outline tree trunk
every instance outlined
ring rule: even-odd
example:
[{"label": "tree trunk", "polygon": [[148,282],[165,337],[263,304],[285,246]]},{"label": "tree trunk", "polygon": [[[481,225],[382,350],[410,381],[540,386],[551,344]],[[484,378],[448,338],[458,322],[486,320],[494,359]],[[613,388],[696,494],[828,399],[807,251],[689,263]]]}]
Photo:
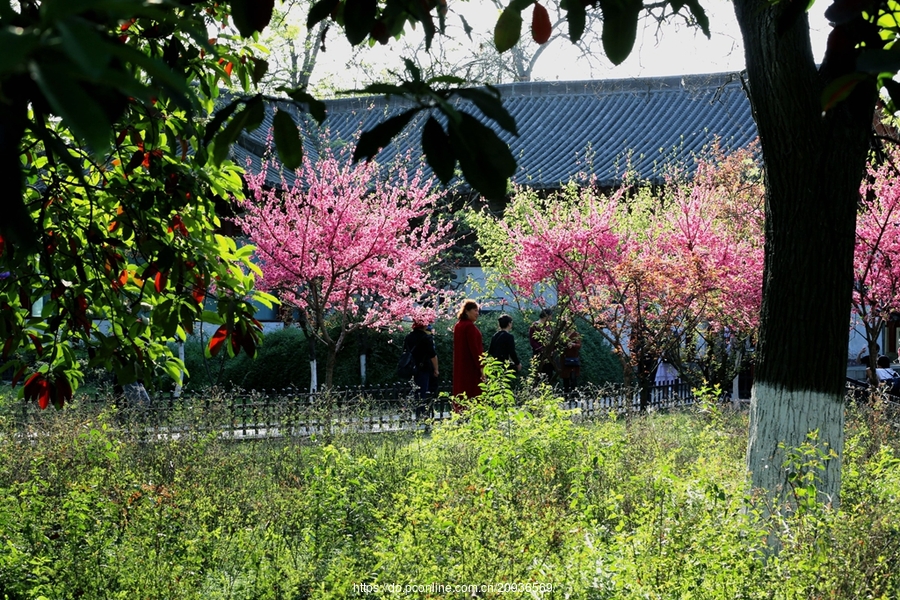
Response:
[{"label": "tree trunk", "polygon": [[784,449],[800,447],[815,430],[820,448],[837,456],[826,461],[817,486],[822,500],[838,504],[843,444],[843,412],[856,212],[874,106],[874,86],[860,86],[850,97],[823,116],[821,96],[827,82],[853,69],[856,57],[828,56],[818,71],[810,47],[807,14],[801,13],[792,24],[780,22],[781,14],[795,4],[790,2],[768,3],[757,0],[735,0],[735,10],[744,40],[750,100],[760,137],[766,176],[766,231],[763,299],[755,381],[751,398],[750,435],[747,457],[753,487],[762,490],[783,509],[791,506]]},{"label": "tree trunk", "polygon": [[304,334],[307,344],[307,355],[310,371],[310,387],[309,391],[312,393],[318,391],[317,363],[316,348],[316,338],[311,329],[305,314],[301,312],[300,316],[299,325]]},{"label": "tree trunk", "polygon": [[330,343],[327,347],[327,352],[325,372],[325,391],[328,392],[333,388],[333,379],[336,360],[336,356],[338,349],[336,343]]}]

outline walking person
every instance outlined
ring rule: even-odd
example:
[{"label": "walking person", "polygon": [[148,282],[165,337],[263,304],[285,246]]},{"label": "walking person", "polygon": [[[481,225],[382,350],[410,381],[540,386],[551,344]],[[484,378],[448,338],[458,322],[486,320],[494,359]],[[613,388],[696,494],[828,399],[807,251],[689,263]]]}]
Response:
[{"label": "walking person", "polygon": [[404,342],[404,350],[410,350],[416,367],[413,377],[416,387],[416,420],[425,416],[433,378],[436,382],[439,375],[438,362],[433,340],[426,330],[426,323],[415,321],[411,332],[407,336]]},{"label": "walking person", "polygon": [[[484,351],[482,334],[475,323],[480,313],[479,305],[474,300],[466,299],[461,306],[453,333],[453,370],[452,393],[454,398],[462,396],[466,399],[472,399],[477,397],[481,394],[480,384],[483,376],[481,362],[481,357]],[[453,401],[453,411],[458,412],[462,411],[462,406]]]},{"label": "walking person", "polygon": [[499,330],[493,335],[489,345],[488,354],[499,361],[506,363],[517,372],[521,370],[521,362],[516,353],[514,335],[511,333],[513,320],[509,315],[503,314],[498,319],[498,324]]},{"label": "walking person", "polygon": [[529,329],[529,342],[532,349],[532,368],[536,370],[535,384],[541,380],[549,382],[556,372],[552,359],[553,352],[549,349],[552,333],[552,325],[550,321],[552,314],[551,309],[545,308],[540,311],[538,320],[532,323]]},{"label": "walking person", "polygon": [[[436,398],[438,394],[438,390],[440,379],[440,375],[436,368],[434,375],[430,380],[429,393],[432,398]],[[425,330],[431,340],[433,350],[435,351],[435,357],[437,354],[437,349],[436,345],[433,325],[431,324],[426,326]]]}]

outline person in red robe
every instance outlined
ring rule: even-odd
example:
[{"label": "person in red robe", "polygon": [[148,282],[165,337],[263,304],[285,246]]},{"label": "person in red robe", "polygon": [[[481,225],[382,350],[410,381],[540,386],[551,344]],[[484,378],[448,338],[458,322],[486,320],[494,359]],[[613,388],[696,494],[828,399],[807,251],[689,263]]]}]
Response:
[{"label": "person in red robe", "polygon": [[[480,384],[482,380],[481,357],[484,351],[482,334],[475,323],[480,312],[479,304],[470,299],[463,301],[453,333],[453,369],[452,392],[454,397],[461,395],[466,399],[477,398],[481,393]],[[458,403],[452,402],[454,412],[460,412],[462,408]]]}]

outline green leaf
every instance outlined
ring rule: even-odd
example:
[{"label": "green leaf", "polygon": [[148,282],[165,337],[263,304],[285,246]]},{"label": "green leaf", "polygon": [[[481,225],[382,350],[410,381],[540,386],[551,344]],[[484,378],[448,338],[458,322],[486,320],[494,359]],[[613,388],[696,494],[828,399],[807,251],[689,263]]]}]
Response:
[{"label": "green leaf", "polygon": [[[690,9],[697,23],[708,39],[711,35],[709,25],[709,20],[703,8],[700,4],[698,0],[687,0],[685,3]],[[810,0],[810,4],[807,6],[811,6],[813,0]]]},{"label": "green leaf", "polygon": [[271,21],[274,5],[274,0],[231,0],[231,16],[240,34],[245,38],[250,37],[256,32],[262,32]]},{"label": "green leaf", "polygon": [[822,95],[822,105],[823,111],[828,111],[840,102],[848,97],[859,83],[869,78],[869,75],[862,73],[852,73],[837,78],[828,84],[825,88]]},{"label": "green leaf", "polygon": [[268,61],[255,57],[251,57],[251,59],[253,66],[251,73],[251,79],[255,85],[259,83],[268,71],[269,64]]},{"label": "green leaf", "polygon": [[348,95],[353,94],[367,94],[393,96],[402,96],[406,94],[407,90],[402,87],[393,84],[379,83],[373,83],[359,90],[350,90],[339,92],[339,93]]},{"label": "green leaf", "polygon": [[61,36],[62,46],[67,54],[81,69],[91,79],[96,79],[106,69],[110,59],[105,40],[99,35],[95,29],[79,18],[70,18],[57,24]]},{"label": "green leaf", "polygon": [[376,155],[381,149],[389,144],[392,139],[402,131],[414,115],[422,109],[412,108],[399,115],[392,117],[361,134],[353,155],[354,162],[364,158],[368,160]]},{"label": "green leaf", "polygon": [[459,15],[463,28],[464,32],[470,41],[473,41],[471,35],[473,30],[466,20],[462,15]]},{"label": "green leaf", "polygon": [[207,310],[203,310],[199,320],[202,322],[211,324],[220,325],[224,323],[224,321],[221,316],[217,313],[212,311]]},{"label": "green leaf", "polygon": [[424,154],[427,162],[441,183],[447,185],[453,176],[456,163],[456,159],[448,136],[442,127],[434,117],[430,116],[423,128],[421,141]]},{"label": "green leaf", "polygon": [[432,85],[437,83],[441,83],[453,85],[461,85],[466,83],[466,79],[460,77],[449,75],[443,75],[428,79],[426,83],[429,85]]},{"label": "green leaf", "polygon": [[204,145],[208,144],[213,138],[221,126],[235,111],[242,103],[242,100],[236,100],[215,112],[212,120],[207,124],[204,135],[203,140]]},{"label": "green leaf", "polygon": [[566,18],[568,23],[569,38],[572,43],[579,41],[584,32],[586,25],[586,14],[584,5],[581,0],[563,0],[561,4],[567,12]]},{"label": "green leaf", "polygon": [[273,126],[274,130],[273,134],[277,152],[280,159],[286,168],[293,170],[299,168],[302,163],[303,155],[303,143],[297,127],[292,117],[285,111],[280,110],[275,113]]},{"label": "green leaf", "polygon": [[177,382],[181,381],[182,367],[179,363],[180,361],[171,360],[167,360],[164,365],[164,368],[166,372],[172,380]]},{"label": "green leaf", "polygon": [[68,73],[74,69],[67,69],[59,62],[53,65],[31,62],[32,76],[55,114],[61,117],[77,136],[83,139],[95,154],[105,151],[109,145],[109,137],[111,126],[101,107]]},{"label": "green leaf", "polygon": [[404,64],[407,71],[411,76],[414,83],[421,83],[422,79],[420,70],[413,61],[407,58],[404,58]]},{"label": "green leaf", "polygon": [[12,71],[25,66],[25,61],[27,57],[38,45],[40,41],[39,36],[32,32],[23,30],[16,28],[2,28],[0,31],[0,73],[4,73]]},{"label": "green leaf", "polygon": [[506,197],[508,179],[515,173],[516,162],[508,146],[489,128],[467,113],[462,113],[459,125],[451,123],[449,132],[450,141],[466,180],[478,191],[488,199],[498,200]]},{"label": "green leaf", "polygon": [[501,14],[495,26],[494,35],[494,41],[497,51],[501,53],[514,47],[520,38],[523,21],[520,11],[508,6]]},{"label": "green leaf", "polygon": [[307,28],[312,29],[316,24],[329,17],[338,5],[340,0],[318,0],[310,9],[307,18]]},{"label": "green leaf", "polygon": [[157,84],[168,88],[173,95],[173,99],[181,108],[190,109],[195,105],[195,96],[191,91],[184,76],[179,76],[168,67],[162,60],[148,55],[126,44],[114,44],[109,43],[105,44],[107,50],[127,63],[141,67]]},{"label": "green leaf", "polygon": [[468,88],[456,90],[456,93],[460,96],[471,101],[481,110],[484,115],[493,120],[504,129],[513,134],[518,136],[517,126],[513,118],[503,105],[498,92],[494,93],[481,89]]},{"label": "green leaf", "polygon": [[319,125],[326,119],[326,104],[300,88],[294,89],[290,89],[282,87],[277,89],[283,92],[293,100],[298,103],[305,104],[309,113],[310,113]]},{"label": "green leaf", "polygon": [[636,38],[637,23],[641,6],[641,2],[634,2],[618,0],[600,0],[600,4],[603,14],[603,20],[602,43],[607,57],[616,65],[621,64],[631,54]]},{"label": "green leaf", "polygon": [[375,22],[377,11],[377,0],[346,0],[344,10],[344,27],[347,40],[354,46],[359,44],[367,38]]},{"label": "green leaf", "polygon": [[225,159],[230,148],[242,131],[251,131],[257,128],[263,121],[265,114],[265,107],[261,96],[257,95],[246,102],[245,108],[234,116],[228,124],[215,138],[214,160],[216,164],[220,164]]}]

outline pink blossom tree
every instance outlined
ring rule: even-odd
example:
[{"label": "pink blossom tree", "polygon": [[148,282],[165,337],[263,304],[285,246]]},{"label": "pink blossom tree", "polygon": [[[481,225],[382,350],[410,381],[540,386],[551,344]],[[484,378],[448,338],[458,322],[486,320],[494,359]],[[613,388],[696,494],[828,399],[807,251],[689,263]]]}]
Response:
[{"label": "pink blossom tree", "polygon": [[395,328],[402,318],[432,320],[438,293],[429,270],[439,259],[440,252],[448,247],[448,225],[433,218],[433,210],[440,195],[432,192],[432,184],[418,173],[409,177],[405,169],[396,169],[386,178],[374,161],[352,165],[344,156],[327,153],[314,162],[305,157],[294,184],[277,190],[266,188],[266,166],[261,172],[244,176],[253,198],[243,205],[245,212],[237,222],[254,243],[262,271],[261,288],[277,294],[286,306],[298,309],[309,333],[326,347],[325,387],[332,387],[335,358],[352,332],[365,328]]},{"label": "pink blossom tree", "polygon": [[869,166],[869,176],[861,188],[862,207],[857,220],[856,239],[854,258],[854,276],[855,282],[852,299],[852,309],[864,326],[873,374],[878,353],[875,347],[876,341],[893,313],[900,310],[900,176],[896,173],[896,156],[881,166]]},{"label": "pink blossom tree", "polygon": [[567,314],[582,316],[608,340],[621,363],[627,384],[636,379],[641,388],[648,390],[658,357],[666,351],[677,351],[697,337],[703,326],[708,331],[748,331],[756,327],[761,299],[762,242],[751,235],[738,235],[726,228],[718,195],[722,184],[702,175],[687,185],[670,184],[660,193],[641,192],[630,199],[624,190],[607,197],[587,188],[570,187],[553,197],[542,199],[531,193],[518,193],[502,222],[483,218],[475,220],[479,233],[485,237],[483,263],[508,272],[508,282],[525,300],[536,301],[550,288],[557,299],[557,316],[565,320]]}]

